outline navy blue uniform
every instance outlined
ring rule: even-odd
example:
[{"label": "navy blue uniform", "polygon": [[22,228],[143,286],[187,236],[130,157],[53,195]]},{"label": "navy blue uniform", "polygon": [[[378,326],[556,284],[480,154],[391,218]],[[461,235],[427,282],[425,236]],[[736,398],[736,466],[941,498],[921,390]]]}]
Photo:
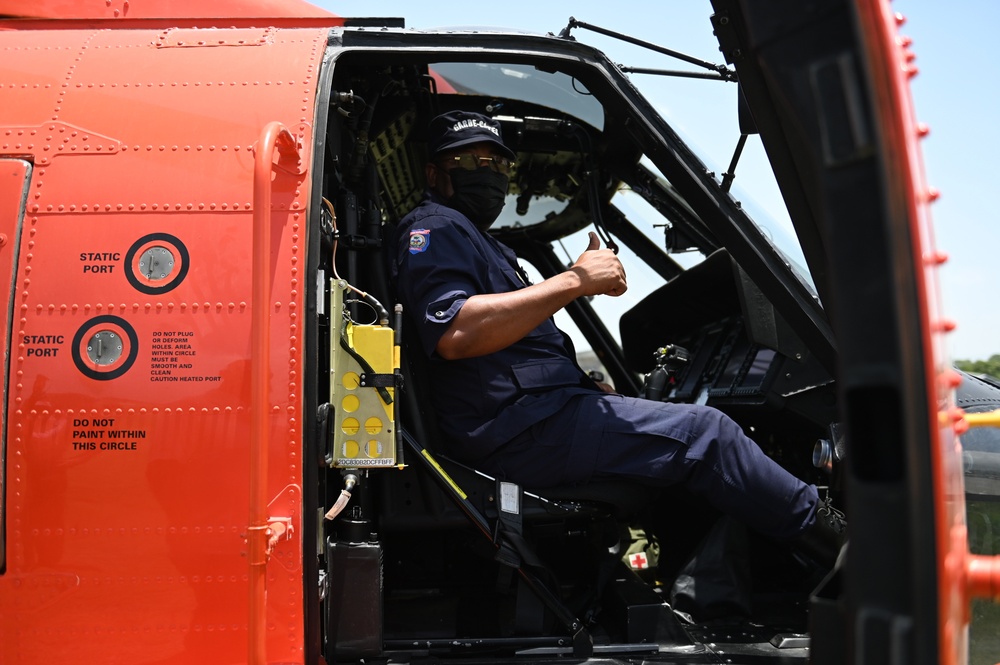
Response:
[{"label": "navy blue uniform", "polygon": [[487,234],[480,233],[463,214],[429,199],[401,220],[391,253],[398,296],[412,321],[429,363],[432,397],[441,430],[451,439],[451,454],[482,469],[532,488],[583,483],[597,477],[622,477],[661,487],[679,484],[759,531],[782,539],[797,536],[813,522],[818,496],[816,489],[792,476],[764,454],[729,417],[710,407],[664,403],[604,393],[578,368],[570,339],[549,319],[512,346],[487,356],[447,361],[436,354],[436,345],[467,299],[475,295],[508,292],[526,286],[517,273],[515,253]]}]

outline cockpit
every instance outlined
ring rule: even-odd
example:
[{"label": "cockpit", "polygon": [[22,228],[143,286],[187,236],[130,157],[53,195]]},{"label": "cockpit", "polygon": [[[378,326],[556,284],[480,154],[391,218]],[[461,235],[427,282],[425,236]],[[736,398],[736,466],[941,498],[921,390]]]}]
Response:
[{"label": "cockpit", "polygon": [[[592,231],[621,257],[631,286],[625,297],[577,299],[557,317],[557,324],[573,338],[582,368],[596,372],[620,393],[651,399],[712,405],[729,414],[779,463],[825,492],[838,492],[838,453],[844,446],[837,422],[833,344],[828,322],[811,280],[772,241],[729,192],[733,178],[712,174],[658,113],[641,97],[621,70],[596,51],[572,41],[533,36],[499,41],[487,33],[437,33],[432,46],[420,32],[350,29],[336,35],[343,42],[325,87],[329,102],[322,190],[333,211],[329,242],[324,245],[331,272],[393,305],[383,241],[425,195],[426,131],[430,119],[452,109],[488,114],[501,124],[506,145],[517,154],[504,210],[488,232],[514,250],[533,280],[561,273],[587,245],[587,234]],[[444,594],[450,582],[427,569],[416,575],[407,557],[427,547],[420,529],[456,523],[420,482],[389,479],[395,472],[387,471],[381,492],[386,546],[410,553],[386,566],[387,591],[405,597],[414,593]],[[403,409],[399,426],[423,446],[433,449],[433,418],[417,403]],[[405,390],[420,392],[420,371],[411,367]]]},{"label": "cockpit", "polygon": [[[516,251],[530,274],[542,279],[563,270],[586,245],[587,232],[596,231],[604,243],[620,252],[631,282],[627,297],[576,302],[557,323],[573,336],[579,349],[592,349],[591,363],[624,394],[641,395],[645,377],[658,366],[662,348],[675,345],[689,355],[663,399],[704,403],[741,413],[790,450],[805,450],[808,459],[815,441],[826,438],[834,417],[830,341],[823,312],[809,278],[757,226],[728,191],[729,183],[714,177],[618,71],[599,54],[569,41],[563,58],[532,51],[538,37],[525,35],[521,50],[495,48],[488,34],[454,34],[454,48],[419,49],[420,33],[401,33],[400,49],[365,49],[370,33],[360,29],[343,34],[345,49],[333,69],[326,192],[339,210],[340,232],[361,253],[378,245],[382,225],[391,226],[424,197],[425,127],[432,116],[451,109],[473,110],[496,118],[517,158],[504,211],[489,232]],[[792,413],[799,427],[776,426]],[[354,257],[356,271],[365,272],[365,262]],[[374,274],[361,279],[385,280]]]}]

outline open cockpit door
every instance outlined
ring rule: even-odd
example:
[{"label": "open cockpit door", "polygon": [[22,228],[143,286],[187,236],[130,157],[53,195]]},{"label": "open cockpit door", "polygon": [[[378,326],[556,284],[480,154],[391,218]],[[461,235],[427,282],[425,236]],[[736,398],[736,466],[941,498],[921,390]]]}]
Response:
[{"label": "open cockpit door", "polygon": [[907,80],[916,74],[909,40],[896,32],[905,20],[885,2],[760,3],[714,0],[713,24],[725,57],[735,67],[830,319],[837,343],[838,403],[847,434],[846,491],[851,537],[842,574],[816,599],[811,618],[813,663],[965,663],[969,597],[997,595],[997,559],[968,555],[960,448],[955,434],[968,424],[951,400],[960,377],[947,367],[941,334],[952,328],[937,309],[936,267],[945,259],[934,249],[927,205],[937,196],[924,180],[918,140],[928,131],[915,120]]}]

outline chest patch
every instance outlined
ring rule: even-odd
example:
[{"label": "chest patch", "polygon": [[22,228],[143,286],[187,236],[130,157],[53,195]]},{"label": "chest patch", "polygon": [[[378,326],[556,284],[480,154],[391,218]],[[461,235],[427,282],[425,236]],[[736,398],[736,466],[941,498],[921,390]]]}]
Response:
[{"label": "chest patch", "polygon": [[426,229],[415,229],[410,232],[409,247],[409,252],[412,254],[420,253],[426,251],[429,246],[430,240],[430,230]]}]

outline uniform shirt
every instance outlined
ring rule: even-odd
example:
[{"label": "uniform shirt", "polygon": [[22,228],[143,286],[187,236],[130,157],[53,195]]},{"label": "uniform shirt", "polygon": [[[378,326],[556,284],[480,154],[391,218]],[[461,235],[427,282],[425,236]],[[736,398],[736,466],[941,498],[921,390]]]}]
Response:
[{"label": "uniform shirt", "polygon": [[481,233],[462,213],[429,199],[406,216],[399,225],[388,255],[395,257],[392,269],[398,297],[428,359],[432,398],[441,429],[451,440],[451,453],[470,462],[481,459],[534,424],[560,410],[573,395],[600,391],[577,365],[570,340],[548,319],[514,345],[489,355],[448,361],[436,354],[436,345],[468,298],[474,295],[509,292],[526,286],[518,273],[515,253],[487,234]]}]

